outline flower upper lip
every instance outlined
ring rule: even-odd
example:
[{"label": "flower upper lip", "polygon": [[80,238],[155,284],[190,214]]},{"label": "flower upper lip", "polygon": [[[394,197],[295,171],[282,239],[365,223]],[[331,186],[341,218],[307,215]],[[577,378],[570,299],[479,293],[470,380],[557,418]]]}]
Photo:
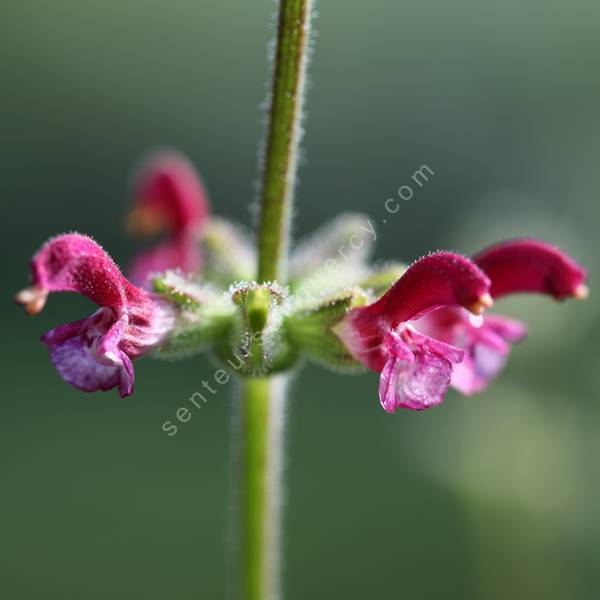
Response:
[{"label": "flower upper lip", "polygon": [[491,283],[489,278],[476,264],[466,257],[452,252],[436,252],[422,258],[413,263],[391,288],[378,301],[362,310],[370,315],[385,315],[392,325],[416,319],[430,311],[446,306],[462,306],[479,312],[492,303],[489,293]]},{"label": "flower upper lip", "polygon": [[586,284],[587,272],[569,256],[554,245],[535,239],[514,239],[490,246],[475,256],[473,260],[488,275],[492,282],[490,293],[494,299],[501,297],[507,294],[523,292],[549,295],[560,300],[570,297],[584,299],[588,293]]}]

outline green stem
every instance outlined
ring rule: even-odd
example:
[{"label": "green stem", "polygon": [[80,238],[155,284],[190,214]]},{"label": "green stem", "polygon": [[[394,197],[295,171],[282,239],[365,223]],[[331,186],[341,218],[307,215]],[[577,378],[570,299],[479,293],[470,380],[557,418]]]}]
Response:
[{"label": "green stem", "polygon": [[[243,391],[238,411],[240,433],[238,461],[240,489],[237,520],[239,534],[235,546],[239,575],[234,584],[237,597],[241,600],[278,600],[280,596],[280,511],[282,483],[283,439],[286,377],[251,377],[242,381]],[[272,85],[264,157],[258,228],[258,281],[285,281],[291,208],[297,167],[297,149],[300,137],[300,120],[303,98],[312,0],[280,0]]]},{"label": "green stem", "polygon": [[283,448],[283,434],[285,410],[285,377],[279,376],[272,378],[248,378],[242,382],[243,390],[239,409],[240,421],[238,428],[241,434],[238,451],[239,489],[238,543],[236,560],[239,572],[235,597],[245,600],[275,600],[280,597],[280,568],[281,475]]},{"label": "green stem", "polygon": [[312,0],[280,0],[277,39],[274,61],[273,80],[263,169],[258,237],[259,254],[258,281],[285,279],[286,260],[289,232],[292,199],[297,168],[297,149],[300,137],[300,119],[303,101]]}]

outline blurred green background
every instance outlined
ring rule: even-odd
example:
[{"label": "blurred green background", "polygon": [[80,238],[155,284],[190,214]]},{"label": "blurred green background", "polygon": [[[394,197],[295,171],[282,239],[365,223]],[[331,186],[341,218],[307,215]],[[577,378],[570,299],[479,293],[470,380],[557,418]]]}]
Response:
[{"label": "blurred green background", "polygon": [[[12,294],[27,283],[27,259],[49,235],[73,229],[94,235],[122,265],[138,248],[122,230],[132,165],[147,149],[168,143],[190,154],[207,182],[215,212],[249,223],[257,173],[257,151],[267,78],[266,45],[272,37],[273,2],[202,2],[197,0],[3,1],[0,6],[1,143],[3,395],[0,405],[1,506],[0,596],[9,599],[222,598],[225,592],[231,384],[169,439],[160,428],[214,370],[203,357],[172,364],[144,360],[137,363],[137,393],[123,402],[116,393],[82,395],[59,380],[37,338],[48,329],[90,313],[89,303],[73,296],[53,297],[42,315],[30,320],[12,305]],[[593,283],[589,302],[560,305],[539,297],[506,300],[499,309],[530,323],[531,339],[515,350],[503,377],[485,394],[466,400],[451,391],[444,405],[426,413],[386,415],[377,404],[377,376],[341,377],[309,365],[295,377],[289,425],[285,554],[287,599],[324,598],[595,599],[600,595],[600,425],[598,353],[599,305]],[[598,267],[600,116],[600,4],[591,1],[511,0],[502,3],[374,0],[319,1],[314,53],[294,233],[300,236],[342,210],[365,211],[379,226],[378,256],[412,259],[431,249],[448,248],[470,253],[493,240],[524,234],[540,235],[561,245],[594,273]],[[430,166],[435,176],[384,225],[384,204],[422,163]]]}]

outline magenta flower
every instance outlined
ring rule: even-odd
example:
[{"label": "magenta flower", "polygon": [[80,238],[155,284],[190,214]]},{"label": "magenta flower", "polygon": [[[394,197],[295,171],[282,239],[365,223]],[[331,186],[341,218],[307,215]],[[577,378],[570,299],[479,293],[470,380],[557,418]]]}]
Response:
[{"label": "magenta flower", "polygon": [[[476,320],[461,308],[447,308],[429,314],[418,322],[417,326],[420,332],[462,349],[465,354],[463,360],[454,367],[451,385],[468,396],[485,389],[491,380],[497,376],[506,363],[512,344],[521,341],[528,331],[522,322],[499,315],[487,315]],[[556,247],[538,240],[526,239],[507,241],[487,248],[472,259],[487,275],[491,281],[490,295],[496,300],[507,294],[524,292],[546,294],[560,301],[570,297],[583,298],[587,297],[586,271]]]},{"label": "magenta flower", "polygon": [[83,391],[108,390],[117,386],[122,398],[133,393],[134,375],[132,360],[152,350],[168,335],[174,325],[175,315],[169,304],[130,283],[103,249],[89,237],[78,234],[65,234],[49,240],[35,255],[31,261],[32,286],[21,291],[15,299],[24,306],[28,314],[36,314],[43,310],[49,292],[75,292],[83,295],[102,307],[88,318],[70,323],[47,332],[41,339],[48,347],[50,358],[60,375],[66,382]]},{"label": "magenta flower", "polygon": [[203,227],[208,219],[209,208],[205,191],[201,181],[193,166],[187,158],[177,152],[170,150],[151,155],[141,166],[136,179],[134,206],[129,216],[128,223],[133,232],[145,236],[155,235],[165,229],[168,235],[167,239],[155,247],[138,255],[131,264],[129,271],[130,280],[139,285],[147,286],[149,274],[163,272],[169,269],[179,268],[185,273],[194,273],[199,271],[202,265],[202,259],[199,247],[199,240]]},{"label": "magenta flower", "polygon": [[470,259],[453,253],[439,252],[416,261],[389,290],[375,303],[351,311],[336,328],[336,332],[347,348],[356,359],[373,370],[381,373],[379,393],[381,404],[386,411],[393,412],[399,407],[421,410],[441,403],[449,387],[454,366],[463,359],[463,350],[417,331],[414,321],[434,310],[447,307],[462,307],[478,315],[493,303],[489,294],[490,280]]}]

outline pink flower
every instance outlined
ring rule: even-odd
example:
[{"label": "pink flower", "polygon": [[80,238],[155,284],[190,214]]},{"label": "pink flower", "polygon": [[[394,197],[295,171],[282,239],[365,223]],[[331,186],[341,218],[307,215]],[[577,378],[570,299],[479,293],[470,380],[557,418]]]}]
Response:
[{"label": "pink flower", "polygon": [[143,162],[136,177],[134,206],[128,219],[128,225],[133,232],[145,236],[155,235],[162,230],[167,230],[168,238],[157,246],[138,255],[134,260],[129,270],[129,276],[137,285],[147,285],[149,275],[171,269],[179,268],[185,273],[198,272],[203,264],[198,244],[203,227],[208,219],[208,203],[203,185],[193,166],[187,158],[177,152],[170,150],[156,153]]},{"label": "pink flower", "polygon": [[134,375],[132,360],[152,350],[165,338],[173,327],[175,316],[170,305],[130,283],[103,249],[89,237],[78,234],[65,234],[49,240],[35,255],[31,261],[32,286],[17,294],[16,301],[24,306],[28,314],[37,314],[42,310],[50,292],[75,292],[86,296],[101,308],[88,318],[67,324],[47,332],[41,339],[48,347],[51,360],[62,378],[78,389],[89,392],[117,387],[122,398],[133,393]]},{"label": "pink flower", "polygon": [[458,348],[417,331],[414,321],[435,310],[447,307],[462,307],[478,315],[493,303],[488,291],[490,286],[489,278],[469,259],[453,253],[440,252],[425,257],[414,263],[390,289],[374,304],[352,310],[334,329],[354,357],[373,370],[381,373],[379,393],[382,406],[387,412],[394,412],[399,407],[421,410],[441,403],[449,387],[454,366],[462,361],[463,351]]},{"label": "pink flower", "polygon": [[[487,315],[483,318],[474,319],[465,311],[459,308],[447,308],[429,314],[417,323],[419,331],[464,350],[465,355],[461,363],[454,366],[451,385],[466,395],[483,390],[502,369],[509,355],[512,344],[521,341],[528,331],[523,323],[500,315]],[[473,258],[474,262],[487,274],[491,281],[490,295],[496,300],[507,294],[524,292],[546,294],[560,301],[570,297],[585,298],[588,292],[585,283],[587,276],[585,270],[557,248],[539,240],[525,239],[508,241],[489,247]]]}]

